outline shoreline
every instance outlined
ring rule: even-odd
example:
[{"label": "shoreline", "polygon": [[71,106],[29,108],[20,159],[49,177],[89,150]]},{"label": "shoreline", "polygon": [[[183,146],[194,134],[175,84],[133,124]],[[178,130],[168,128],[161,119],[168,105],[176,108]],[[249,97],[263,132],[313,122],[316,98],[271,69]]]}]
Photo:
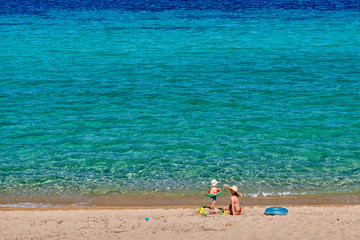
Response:
[{"label": "shoreline", "polygon": [[[77,197],[65,196],[67,198],[42,196],[23,197],[17,198],[13,196],[11,201],[5,201],[11,199],[3,199],[0,203],[0,210],[9,209],[85,209],[89,208],[110,209],[137,208],[135,209],[148,208],[194,208],[203,205],[205,206],[210,205],[209,197],[196,195],[170,195],[166,196],[142,195],[106,195],[104,196],[85,196],[79,201]],[[250,197],[245,197],[241,198],[241,205],[245,207],[278,205],[285,206],[345,206],[360,205],[360,194],[320,194],[318,195],[304,195],[282,196]],[[216,206],[222,207],[228,205],[230,197],[229,193],[225,192],[217,199]]]},{"label": "shoreline", "polygon": [[[68,206],[63,206],[61,207],[33,207],[27,208],[17,207],[11,208],[13,207],[6,207],[0,208],[0,212],[19,211],[83,211],[81,210],[88,211],[99,211],[106,210],[104,211],[112,210],[119,211],[132,209],[130,210],[172,210],[170,209],[177,210],[181,209],[190,210],[194,210],[196,213],[199,207],[200,206],[135,206],[130,208],[127,206]],[[355,207],[359,207],[360,204],[352,205],[348,205],[344,204],[340,205],[339,204],[335,205],[329,204],[322,204],[320,205],[281,205],[281,207],[290,208],[334,208]],[[241,205],[242,209],[247,209],[260,208],[265,210],[267,207],[271,207],[274,205],[259,205],[245,206]]]}]

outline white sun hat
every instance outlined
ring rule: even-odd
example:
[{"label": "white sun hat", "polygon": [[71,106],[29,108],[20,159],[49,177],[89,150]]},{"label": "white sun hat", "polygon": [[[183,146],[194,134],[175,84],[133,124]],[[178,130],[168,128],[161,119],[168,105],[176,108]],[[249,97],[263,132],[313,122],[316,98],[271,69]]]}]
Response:
[{"label": "white sun hat", "polygon": [[216,186],[219,182],[217,180],[213,179],[211,182],[211,186]]}]

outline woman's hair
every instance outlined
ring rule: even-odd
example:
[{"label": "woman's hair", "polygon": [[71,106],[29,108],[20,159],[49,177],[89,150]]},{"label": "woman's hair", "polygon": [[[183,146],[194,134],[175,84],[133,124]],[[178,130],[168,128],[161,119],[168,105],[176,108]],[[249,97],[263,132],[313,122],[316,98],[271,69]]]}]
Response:
[{"label": "woman's hair", "polygon": [[235,195],[239,197],[240,197],[238,193],[236,192],[234,192],[233,195]]}]

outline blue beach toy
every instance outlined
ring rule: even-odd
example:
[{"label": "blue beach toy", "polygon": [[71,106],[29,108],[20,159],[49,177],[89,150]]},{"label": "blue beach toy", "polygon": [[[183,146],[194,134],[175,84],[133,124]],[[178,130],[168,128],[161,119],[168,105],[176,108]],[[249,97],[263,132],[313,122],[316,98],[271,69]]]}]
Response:
[{"label": "blue beach toy", "polygon": [[268,215],[285,215],[289,212],[288,211],[286,208],[280,207],[270,207],[265,209],[265,214]]},{"label": "blue beach toy", "polygon": [[149,217],[146,217],[145,220],[148,221],[149,219]]}]

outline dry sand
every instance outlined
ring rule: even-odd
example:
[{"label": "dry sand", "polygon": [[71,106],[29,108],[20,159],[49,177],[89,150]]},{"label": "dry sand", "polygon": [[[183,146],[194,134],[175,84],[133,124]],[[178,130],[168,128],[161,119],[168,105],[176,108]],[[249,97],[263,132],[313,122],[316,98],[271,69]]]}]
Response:
[{"label": "dry sand", "polygon": [[[18,210],[7,209],[0,212],[0,239],[110,239],[195,239],[250,239],[254,240],[259,239],[347,239],[360,239],[360,205],[354,206],[301,206],[287,207],[289,211],[288,216],[264,216],[264,207],[244,207],[241,216],[218,215],[206,216],[198,214],[196,208],[163,209],[159,208],[149,209],[113,209],[90,208],[86,209]],[[149,221],[145,221],[145,217],[149,217]]]}]

